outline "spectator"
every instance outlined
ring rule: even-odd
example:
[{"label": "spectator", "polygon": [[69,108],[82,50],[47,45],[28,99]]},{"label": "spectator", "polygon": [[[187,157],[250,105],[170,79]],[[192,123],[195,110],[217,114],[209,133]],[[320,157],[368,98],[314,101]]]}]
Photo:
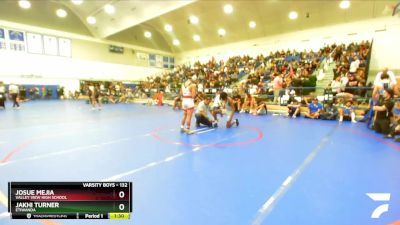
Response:
[{"label": "spectator", "polygon": [[281,90],[283,86],[283,82],[282,78],[280,74],[279,74],[274,78],[273,83],[274,98],[273,102],[276,103],[280,102],[279,101],[279,95]]},{"label": "spectator", "polygon": [[400,142],[400,136],[397,137],[395,136],[400,134],[400,100],[397,100],[394,107],[393,108],[393,112],[392,110],[393,116],[391,126],[391,131],[389,135],[386,137],[391,138],[396,137],[395,140],[395,141]]},{"label": "spectator", "polygon": [[243,105],[242,105],[240,113],[249,113],[251,109],[252,109],[256,108],[253,106],[256,104],[255,99],[250,95],[252,94],[246,94],[246,95]]},{"label": "spectator", "polygon": [[393,103],[391,99],[393,95],[393,91],[388,89],[384,91],[383,98],[378,105],[373,107],[374,111],[376,111],[374,125],[374,130],[379,133],[384,133],[382,134],[386,135],[390,134],[390,120],[392,113]]},{"label": "spectator", "polygon": [[45,99],[47,96],[47,90],[45,86],[44,86],[41,88],[42,92],[42,99]]},{"label": "spectator", "polygon": [[232,99],[234,104],[235,110],[235,112],[240,112],[241,110],[241,104],[242,106],[241,100],[241,96],[239,94],[235,94]]},{"label": "spectator", "polygon": [[344,75],[343,73],[340,79],[342,90],[343,91],[344,91],[343,87],[346,87],[349,80],[348,76],[347,75],[347,71],[345,71]]},{"label": "spectator", "polygon": [[35,100],[40,98],[39,92],[39,88],[38,87],[34,87],[30,89],[29,92],[30,96],[32,100]]},{"label": "spectator", "polygon": [[357,89],[360,85],[359,81],[355,79],[355,76],[351,74],[350,74],[348,78],[348,80],[345,90],[346,93],[349,93],[353,95],[357,95],[359,94],[359,90]]},{"label": "spectator", "polygon": [[267,115],[268,112],[267,105],[265,102],[260,101],[257,105],[256,111],[254,115]]},{"label": "spectator", "polygon": [[335,80],[333,80],[331,84],[331,88],[334,94],[335,95],[341,92],[343,87],[341,81],[341,77],[339,76],[337,76]]},{"label": "spectator", "polygon": [[393,72],[388,70],[389,69],[385,67],[382,72],[379,72],[376,76],[375,80],[374,81],[374,89],[373,93],[378,92],[382,93],[384,89],[393,89],[397,83],[397,81],[394,73]]},{"label": "spectator", "polygon": [[295,99],[288,105],[288,116],[294,118],[295,118],[300,115],[300,102]]},{"label": "spectator", "polygon": [[352,123],[356,123],[355,116],[355,114],[353,106],[353,102],[351,101],[347,101],[344,107],[339,109],[339,122],[342,122],[344,120],[351,120]]},{"label": "spectator", "polygon": [[373,125],[375,112],[373,109],[373,107],[379,104],[379,93],[375,93],[375,95],[371,97],[371,98],[369,101],[369,106],[368,110],[366,110],[364,117],[361,121],[367,123],[367,127],[371,129],[373,129]]},{"label": "spectator", "polygon": [[18,97],[19,95],[19,100],[22,101],[26,100],[26,90],[24,86],[20,85],[19,88],[19,93]]},{"label": "spectator", "polygon": [[318,119],[323,108],[321,104],[319,103],[317,98],[314,98],[310,104],[308,106],[308,112],[305,113],[305,118]]},{"label": "spectator", "polygon": [[5,90],[6,90],[3,82],[1,80],[0,82],[0,107],[4,109],[5,109],[5,105],[6,95]]},{"label": "spectator", "polygon": [[79,90],[75,90],[74,97],[75,100],[79,99],[81,92],[80,94]]},{"label": "spectator", "polygon": [[60,99],[64,99],[64,87],[60,87],[57,91],[58,98]]},{"label": "spectator", "polygon": [[125,99],[124,103],[125,101],[126,105],[127,103],[131,103],[134,102],[134,96],[133,92],[131,88],[128,88],[126,92]]},{"label": "spectator", "polygon": [[332,103],[328,103],[325,107],[323,111],[321,113],[320,118],[323,120],[334,120],[336,119],[338,114],[338,110],[334,107]]},{"label": "spectator", "polygon": [[357,68],[358,69],[360,65],[360,61],[356,55],[355,57],[354,55],[353,60],[350,65],[350,69],[349,72],[354,75],[357,72]]},{"label": "spectator", "polygon": [[164,95],[162,91],[158,90],[154,97],[155,103],[156,104],[159,106],[163,106],[163,101]]}]

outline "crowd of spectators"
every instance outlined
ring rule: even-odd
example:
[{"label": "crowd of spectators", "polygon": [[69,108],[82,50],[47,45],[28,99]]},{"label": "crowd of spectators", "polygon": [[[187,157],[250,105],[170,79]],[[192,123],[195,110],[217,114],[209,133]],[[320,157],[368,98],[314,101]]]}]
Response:
[{"label": "crowd of spectators", "polygon": [[[222,89],[230,87],[234,84],[244,93],[259,94],[277,93],[281,89],[289,86],[298,87],[315,87],[316,79],[313,73],[320,65],[321,61],[330,54],[335,45],[322,47],[318,52],[308,51],[300,52],[293,50],[270,52],[269,56],[259,55],[253,58],[247,55],[230,57],[227,61],[222,60],[218,61],[212,58],[206,63],[197,62],[190,66],[186,65],[177,66],[173,72],[167,72],[161,75],[148,77],[142,82],[141,86],[144,90],[157,89],[165,90],[165,92],[173,92],[179,90],[181,83],[189,77],[196,75],[198,79],[198,87],[200,92],[206,89]],[[239,84],[236,83],[241,80]]]},{"label": "crowd of spectators", "polygon": [[346,46],[344,44],[337,46],[332,54],[332,60],[336,63],[336,67],[333,71],[334,75],[334,79],[329,86],[332,90],[335,95],[337,94],[353,96],[365,96],[367,88],[359,88],[370,86],[371,88],[372,84],[366,85],[367,77],[367,71],[368,67],[371,44],[367,41],[363,41],[360,43],[352,43]]},{"label": "crowd of spectators", "polygon": [[325,46],[316,51],[300,51],[293,50],[270,52],[266,57],[262,54],[256,57],[252,57],[247,55],[241,56],[234,56],[225,61],[221,60],[217,61],[213,56],[207,63],[196,62],[192,65],[182,65],[178,66],[171,72],[166,72],[162,74],[148,77],[140,84],[141,91],[148,93],[151,90],[160,90],[166,93],[178,93],[181,85],[186,79],[195,75],[197,76],[198,91],[207,93],[213,89],[225,89],[229,88],[235,90],[243,97],[247,93],[254,95],[267,95],[267,101],[272,101],[276,104],[281,102],[280,100],[282,96],[297,95],[308,95],[315,90],[317,78],[315,71],[320,68],[322,60],[327,59],[335,61],[337,66],[334,72],[335,78],[327,89],[335,95],[339,94],[346,97],[351,97],[355,95],[365,95],[367,89],[357,89],[357,87],[366,87],[366,68],[368,64],[371,44],[367,40],[360,43],[351,43],[347,45],[343,44],[338,45],[334,44]]},{"label": "crowd of spectators", "polygon": [[[207,93],[207,89],[225,90],[227,86],[231,88],[235,111],[255,115],[267,114],[268,108],[267,104],[268,98],[260,98],[264,93],[273,96],[273,102],[282,102],[282,96],[287,96],[284,103],[287,107],[287,115],[294,118],[300,116],[301,108],[307,108],[303,112],[306,118],[343,121],[348,120],[356,124],[356,110],[360,110],[358,96],[368,97],[365,92],[373,89],[373,103],[366,111],[365,118],[361,121],[367,121],[372,129],[390,138],[400,130],[398,115],[400,111],[400,103],[395,99],[396,87],[395,75],[386,68],[378,74],[374,82],[367,86],[366,82],[371,44],[367,41],[359,43],[352,43],[348,45],[337,45],[326,46],[318,52],[309,52],[283,51],[272,53],[266,57],[260,55],[255,58],[247,56],[229,58],[226,62],[222,60],[218,62],[213,58],[205,64],[195,63],[192,67],[186,66],[177,67],[175,71],[154,77],[149,77],[143,84],[144,89],[160,89],[168,91],[179,90],[182,81],[194,75],[198,76],[198,91],[202,94]],[[323,98],[323,102],[314,96],[304,96],[293,87],[304,87],[313,76],[313,71],[320,67],[320,63],[325,58],[336,63],[334,81],[326,88],[329,99]],[[175,100],[174,108],[178,105]]]}]

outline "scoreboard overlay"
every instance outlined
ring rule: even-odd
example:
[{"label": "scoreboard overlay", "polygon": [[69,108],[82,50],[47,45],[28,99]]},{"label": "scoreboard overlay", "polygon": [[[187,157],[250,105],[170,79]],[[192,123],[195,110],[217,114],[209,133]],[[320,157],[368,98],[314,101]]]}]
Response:
[{"label": "scoreboard overlay", "polygon": [[13,219],[129,219],[132,211],[132,182],[8,182],[8,211]]}]

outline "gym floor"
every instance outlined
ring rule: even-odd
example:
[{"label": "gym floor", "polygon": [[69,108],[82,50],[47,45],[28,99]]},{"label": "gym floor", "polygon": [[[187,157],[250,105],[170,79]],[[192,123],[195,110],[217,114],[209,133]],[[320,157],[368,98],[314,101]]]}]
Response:
[{"label": "gym floor", "polygon": [[[288,225],[298,224],[311,225],[389,224],[400,219],[400,173],[397,173],[400,163],[400,145],[368,129],[364,123],[353,124],[346,122],[340,125],[335,121],[323,121],[300,118],[292,119],[272,115],[255,117],[247,114],[237,114],[241,124],[238,128],[225,129],[222,122],[217,129],[200,128],[192,135],[181,134],[179,130],[182,111],[174,111],[169,107],[144,106],[139,104],[104,105],[101,111],[93,111],[82,101],[53,101],[25,102],[20,110],[12,110],[9,104],[7,110],[0,110],[0,203],[0,224],[110,224],[163,225]],[[133,212],[129,221],[68,220],[44,221],[10,220],[6,215],[7,181],[133,181]],[[372,200],[365,193],[391,193],[390,202],[381,202]],[[379,219],[371,219],[372,212],[381,204],[389,204],[389,211],[381,215]]]}]

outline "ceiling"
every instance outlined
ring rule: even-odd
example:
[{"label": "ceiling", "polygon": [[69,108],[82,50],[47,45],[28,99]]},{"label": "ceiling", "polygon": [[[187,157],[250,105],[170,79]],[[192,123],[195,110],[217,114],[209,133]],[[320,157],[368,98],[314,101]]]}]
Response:
[{"label": "ceiling", "polygon": [[[32,5],[30,9],[21,9],[16,0],[1,0],[0,5],[0,20],[4,20],[85,35],[92,37],[176,53],[267,36],[330,25],[391,15],[390,7],[394,6],[398,1],[373,0],[369,1],[351,1],[350,9],[344,10],[339,8],[340,1],[274,0],[263,1],[259,0],[254,1],[250,0],[244,1],[236,0],[232,1],[204,0],[195,1],[113,0],[83,0],[82,5],[75,5],[69,0],[31,0]],[[59,18],[54,14],[57,8],[64,8],[68,13],[67,18]],[[106,4],[112,4],[115,8],[115,13],[111,15],[105,13],[103,9]],[[228,3],[233,6],[233,14],[225,14],[222,7]],[[288,13],[293,10],[297,11],[299,16],[297,20],[289,20]],[[200,19],[197,25],[188,23],[188,17],[194,15]],[[87,16],[95,16],[98,22],[94,25],[90,25],[86,21]],[[218,28],[223,28],[227,31],[225,37],[220,37],[217,33]],[[163,26],[168,23],[174,27],[172,32],[165,31]],[[248,26],[250,19],[257,23],[256,28],[252,29]],[[144,38],[144,31],[149,31],[153,34],[151,38]],[[192,39],[194,34],[201,36],[201,41],[196,42]],[[173,38],[180,40],[180,45],[175,47],[172,43]]]}]

